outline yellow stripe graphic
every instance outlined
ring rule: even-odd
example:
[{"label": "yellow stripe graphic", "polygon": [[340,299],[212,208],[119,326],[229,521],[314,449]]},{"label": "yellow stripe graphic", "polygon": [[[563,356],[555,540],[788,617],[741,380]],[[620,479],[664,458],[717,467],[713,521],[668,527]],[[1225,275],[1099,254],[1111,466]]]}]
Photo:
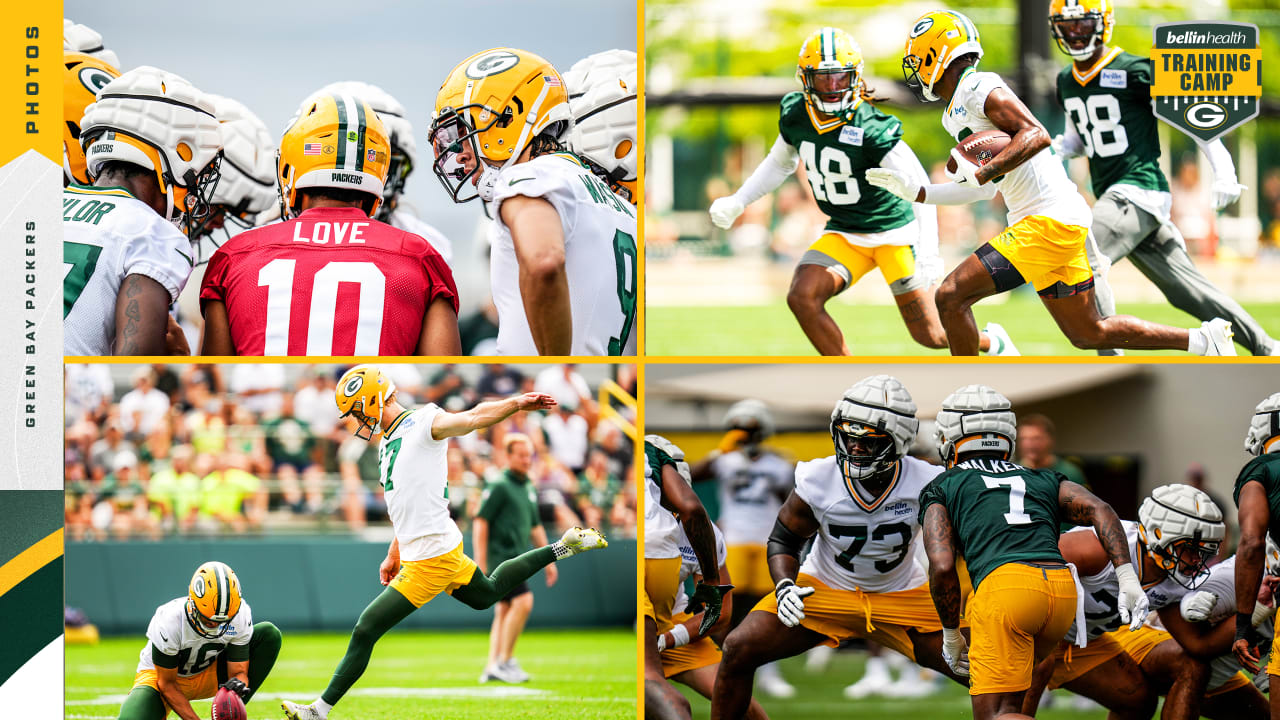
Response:
[{"label": "yellow stripe graphic", "polygon": [[57,530],[40,540],[0,567],[0,596],[5,594],[33,574],[64,554],[63,527]]}]

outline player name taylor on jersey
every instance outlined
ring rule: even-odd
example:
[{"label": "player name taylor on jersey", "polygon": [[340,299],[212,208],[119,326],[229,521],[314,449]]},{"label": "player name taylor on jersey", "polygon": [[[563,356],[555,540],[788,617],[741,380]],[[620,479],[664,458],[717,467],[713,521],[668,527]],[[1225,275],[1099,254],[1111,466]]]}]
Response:
[{"label": "player name taylor on jersey", "polygon": [[900,460],[894,478],[886,491],[878,498],[867,497],[866,492],[854,482],[846,479],[833,456],[813,461],[799,463],[796,468],[796,493],[812,510],[820,526],[811,551],[799,571],[811,575],[833,588],[871,592],[895,592],[917,587],[926,581],[925,571],[916,559],[915,547],[919,529],[920,493],[942,469],[921,460],[907,456]]},{"label": "player name taylor on jersey", "polygon": [[371,219],[356,207],[310,208],[295,219],[249,230],[229,240],[212,256],[201,288],[201,301],[219,300],[226,305],[233,342],[240,355],[414,355],[428,305],[441,298],[458,310],[458,295],[450,269],[436,250],[422,238]]},{"label": "player name taylor on jersey", "polygon": [[559,216],[564,238],[565,270],[569,291],[573,330],[571,355],[634,355],[637,290],[637,268],[636,221],[634,208],[616,195],[574,156],[566,153],[553,153],[502,170],[496,181],[494,212],[496,231],[491,254],[491,290],[499,316],[498,353],[502,355],[538,355],[529,325],[519,284],[520,271],[512,235],[501,218],[501,202],[517,195],[541,198],[552,204]]},{"label": "player name taylor on jersey", "polygon": [[1168,193],[1169,185],[1159,166],[1160,151],[1157,121],[1153,112],[1150,91],[1153,80],[1152,60],[1123,52],[1120,48],[1112,48],[1088,73],[1080,73],[1073,65],[1062,70],[1057,77],[1057,98],[1080,137],[1087,155],[1093,194],[1098,198],[1113,185],[1121,184],[1144,190]]},{"label": "player name taylor on jersey", "polygon": [[209,668],[224,651],[229,661],[240,662],[249,660],[249,646],[253,629],[252,612],[248,602],[242,599],[239,610],[221,637],[214,639],[205,637],[197,632],[186,615],[187,596],[169,601],[157,608],[147,630],[148,643],[141,650],[137,672],[156,668],[154,651],[162,655],[161,663],[174,663],[180,677],[194,676]]},{"label": "player name taylor on jersey", "polygon": [[915,219],[910,203],[883,189],[871,185],[864,179],[867,168],[879,167],[886,154],[902,139],[902,125],[898,119],[882,112],[866,101],[860,101],[846,117],[820,121],[801,92],[793,92],[783,97],[778,130],[785,142],[797,150],[804,164],[805,172],[820,210],[830,218],[825,229],[853,233],[878,233],[904,226]]},{"label": "player name taylor on jersey", "polygon": [[462,535],[449,514],[447,474],[447,440],[434,440],[431,434],[432,423],[441,409],[432,403],[416,410],[403,412],[384,432],[378,450],[379,471],[388,510],[403,561],[425,560],[450,552],[462,542]]},{"label": "player name taylor on jersey", "polygon": [[165,288],[173,303],[184,287],[193,267],[192,246],[186,236],[149,206],[119,187],[101,188],[73,184],[65,188],[63,198],[64,300],[64,352],[68,355],[110,356],[116,333],[115,308],[121,284],[128,275],[135,274],[150,278]]},{"label": "player name taylor on jersey", "polygon": [[945,507],[959,541],[958,553],[965,559],[975,590],[985,576],[998,567],[1009,562],[1028,561],[1064,562],[1058,546],[1060,514],[1059,505],[1059,485],[1067,478],[1056,471],[1030,469],[1008,461],[985,458],[972,458],[957,464],[940,474],[924,491],[921,497],[921,519],[930,505],[937,503]]},{"label": "player name taylor on jersey", "polygon": [[794,472],[791,463],[774,453],[767,451],[755,458],[749,457],[747,453],[739,450],[723,454],[713,461],[713,468],[719,483],[719,524],[729,545],[764,545],[774,525],[784,497],[794,485]]},{"label": "player name taylor on jersey", "polygon": [[[1049,147],[1045,149],[994,182],[1008,209],[1007,224],[1012,225],[1033,214],[1047,216],[1064,224],[1088,227],[1092,219],[1091,209],[1068,176],[1060,160]],[[998,73],[978,72],[971,68],[963,74],[942,117],[942,123],[947,132],[959,142],[974,133],[997,129],[986,114],[985,107],[989,94],[999,88],[1008,92],[1008,87]]]}]

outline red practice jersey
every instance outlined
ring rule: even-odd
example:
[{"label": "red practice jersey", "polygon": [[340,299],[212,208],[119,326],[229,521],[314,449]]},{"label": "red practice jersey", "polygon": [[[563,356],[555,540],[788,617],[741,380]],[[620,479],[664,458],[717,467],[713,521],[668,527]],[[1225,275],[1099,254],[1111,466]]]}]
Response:
[{"label": "red practice jersey", "polygon": [[252,229],[229,240],[211,257],[201,288],[201,302],[217,299],[226,305],[235,352],[243,355],[414,355],[428,305],[443,297],[458,310],[457,292],[451,271],[438,252],[423,238],[369,218],[358,208],[311,208],[292,220]]}]

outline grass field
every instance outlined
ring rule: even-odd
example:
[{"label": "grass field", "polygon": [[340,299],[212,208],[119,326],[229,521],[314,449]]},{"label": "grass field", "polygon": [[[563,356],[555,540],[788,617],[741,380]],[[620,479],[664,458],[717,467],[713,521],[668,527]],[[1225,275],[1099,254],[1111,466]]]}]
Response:
[{"label": "grass field", "polygon": [[[486,633],[391,632],[377,644],[367,672],[330,715],[331,720],[421,720],[444,717],[480,720],[519,718],[591,720],[634,720],[636,713],[635,633],[622,630],[590,631],[529,631],[520,638],[516,655],[534,680],[523,685],[477,684],[489,647]],[[132,682],[143,638],[109,638],[96,646],[68,646],[66,652],[66,719],[71,720],[114,720]],[[247,708],[250,720],[282,719],[281,699],[310,703],[322,691],[347,646],[347,634],[285,633],[283,649],[272,673]],[[208,717],[210,701],[199,701],[192,704],[201,717]]]},{"label": "grass field", "polygon": [[[767,306],[699,307],[661,306],[646,308],[646,347],[648,355],[667,356],[727,355],[736,356],[776,356],[816,354],[784,303]],[[846,343],[855,355],[872,356],[921,355],[946,355],[946,351],[929,350],[912,342],[895,306],[880,305],[847,305],[833,302],[828,309],[845,333]],[[1093,355],[1071,347],[1035,295],[1011,297],[1007,302],[983,302],[973,308],[979,327],[992,320],[1004,326],[1023,355]],[[1168,304],[1123,304],[1119,311],[1152,321],[1182,327],[1198,326],[1200,322]],[[1280,334],[1280,303],[1255,303],[1244,306],[1273,335]],[[1129,353],[1138,357],[1156,354],[1180,355],[1185,353],[1163,351]],[[1240,354],[1247,353],[1237,345]]]},{"label": "grass field", "polygon": [[[965,720],[972,717],[971,706],[967,690],[947,680],[940,693],[921,699],[887,699],[875,698],[849,701],[842,694],[843,688],[861,677],[865,654],[860,652],[839,652],[833,657],[825,670],[819,673],[806,673],[803,657],[782,661],[782,674],[797,690],[796,697],[786,700],[776,700],[756,694],[771,720],[822,720],[828,718],[847,720],[882,720],[886,718],[901,718],[905,720]],[[1072,695],[1064,691],[1054,691],[1051,707],[1040,709],[1036,715],[1037,720],[1101,720],[1106,717],[1106,711],[1099,708],[1083,711],[1071,709]],[[695,720],[709,717],[710,708],[708,700],[677,684],[690,699]]]}]

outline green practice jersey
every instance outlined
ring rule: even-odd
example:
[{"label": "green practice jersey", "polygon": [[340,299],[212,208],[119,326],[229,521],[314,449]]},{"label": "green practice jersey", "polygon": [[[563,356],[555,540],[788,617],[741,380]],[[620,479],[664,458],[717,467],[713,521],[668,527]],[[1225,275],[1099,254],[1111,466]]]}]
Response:
[{"label": "green practice jersey", "polygon": [[485,487],[477,515],[489,522],[488,547],[488,563],[490,572],[499,564],[531,549],[531,531],[539,521],[537,498],[536,492],[529,478],[508,469],[503,471],[500,477]]},{"label": "green practice jersey", "polygon": [[798,151],[818,206],[829,219],[825,229],[854,233],[872,233],[888,231],[909,224],[915,217],[910,203],[883,189],[870,185],[865,178],[866,170],[880,165],[883,158],[902,138],[902,125],[898,119],[882,112],[866,101],[860,102],[846,118],[836,118],[821,124],[806,102],[803,92],[793,92],[782,98],[779,131],[784,140]]},{"label": "green practice jersey", "polygon": [[1160,151],[1157,120],[1154,114],[1150,92],[1153,81],[1153,68],[1151,60],[1113,48],[1088,75],[1079,75],[1071,65],[1060,72],[1057,79],[1057,99],[1083,141],[1085,153],[1088,158],[1093,193],[1098,198],[1114,184],[1121,183],[1149,190],[1169,191],[1168,183],[1159,166]]},{"label": "green practice jersey", "polygon": [[1240,494],[1244,485],[1252,480],[1261,484],[1266,494],[1270,511],[1268,531],[1274,539],[1280,542],[1280,453],[1268,453],[1254,458],[1244,466],[1237,478],[1233,494],[1234,501],[1239,508]]},{"label": "green practice jersey", "polygon": [[655,485],[661,490],[663,486],[662,469],[663,465],[670,465],[678,471],[678,463],[667,452],[646,441],[645,446],[646,462],[648,466],[646,476],[651,478]]},{"label": "green practice jersey", "polygon": [[1059,486],[1066,478],[1056,471],[1029,469],[1008,461],[985,458],[975,458],[959,463],[936,477],[921,493],[920,516],[922,525],[927,507],[936,503],[945,506],[959,541],[958,554],[964,556],[975,590],[984,577],[1001,565],[1015,561],[1063,561],[1058,545],[1060,513],[1059,506]]}]

